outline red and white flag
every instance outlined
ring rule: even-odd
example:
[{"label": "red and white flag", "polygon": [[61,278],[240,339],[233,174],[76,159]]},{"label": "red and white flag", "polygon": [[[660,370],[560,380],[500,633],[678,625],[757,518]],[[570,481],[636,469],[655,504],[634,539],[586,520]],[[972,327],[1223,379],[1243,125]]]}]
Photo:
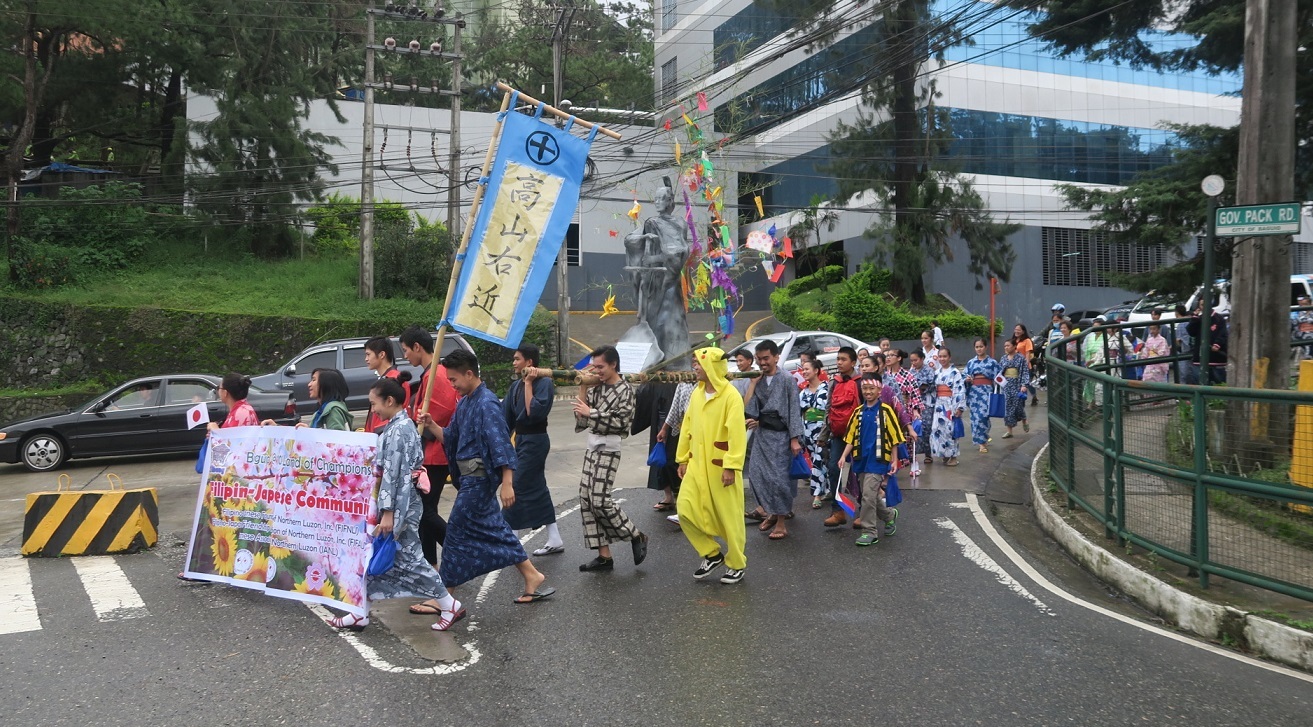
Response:
[{"label": "red and white flag", "polygon": [[205,403],[200,403],[187,410],[187,428],[190,430],[200,425],[208,423],[210,420],[207,407]]}]

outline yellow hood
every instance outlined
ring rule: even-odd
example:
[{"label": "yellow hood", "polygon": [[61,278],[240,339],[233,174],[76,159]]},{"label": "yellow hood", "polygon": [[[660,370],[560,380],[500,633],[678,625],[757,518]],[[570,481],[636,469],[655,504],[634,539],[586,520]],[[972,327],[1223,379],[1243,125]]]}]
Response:
[{"label": "yellow hood", "polygon": [[706,373],[710,385],[718,394],[729,386],[727,377],[728,365],[726,354],[722,349],[713,347],[706,347],[695,350],[693,354],[699,364]]}]

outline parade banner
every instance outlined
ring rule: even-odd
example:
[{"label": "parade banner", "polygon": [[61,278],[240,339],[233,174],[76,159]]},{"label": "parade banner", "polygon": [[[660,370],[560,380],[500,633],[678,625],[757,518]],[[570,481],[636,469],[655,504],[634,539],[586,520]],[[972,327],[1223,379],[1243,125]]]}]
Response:
[{"label": "parade banner", "polygon": [[477,211],[445,323],[452,329],[508,347],[518,346],[547,281],[574,214],[590,145],[599,128],[594,126],[586,139],[571,135],[568,123],[563,130],[539,120],[545,106],[538,104],[536,117],[503,110],[501,133],[497,145],[495,161],[488,177],[479,181],[487,187],[487,197]]},{"label": "parade banner", "polygon": [[376,521],[374,461],[377,435],[307,428],[273,427],[239,427],[211,432],[184,573],[185,577],[261,590],[272,596],[328,605],[362,617],[367,614],[365,579],[371,545],[368,533]]}]

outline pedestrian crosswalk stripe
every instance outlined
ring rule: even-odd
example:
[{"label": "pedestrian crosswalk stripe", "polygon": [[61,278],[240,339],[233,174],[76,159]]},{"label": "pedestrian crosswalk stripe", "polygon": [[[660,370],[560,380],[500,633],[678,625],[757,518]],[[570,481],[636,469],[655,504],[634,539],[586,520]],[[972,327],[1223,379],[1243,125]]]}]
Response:
[{"label": "pedestrian crosswalk stripe", "polygon": [[130,619],[149,615],[144,602],[123,571],[111,556],[73,558],[73,563],[99,620],[103,622]]},{"label": "pedestrian crosswalk stripe", "polygon": [[15,558],[0,559],[0,634],[16,633],[40,630],[42,626],[38,613],[27,561]]}]

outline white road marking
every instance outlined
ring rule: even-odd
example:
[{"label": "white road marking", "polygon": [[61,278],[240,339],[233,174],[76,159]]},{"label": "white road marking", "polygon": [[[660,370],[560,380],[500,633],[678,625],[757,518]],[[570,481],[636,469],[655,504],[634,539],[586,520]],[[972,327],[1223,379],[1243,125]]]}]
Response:
[{"label": "white road marking", "polygon": [[[489,573],[484,579],[474,601],[476,605],[481,604],[485,601],[492,587],[496,583],[500,570]],[[522,546],[546,528],[540,527],[531,531],[519,539]],[[579,509],[579,504],[557,514],[557,520],[573,513]],[[469,630],[477,630],[477,622],[471,620]],[[624,499],[616,501],[621,504]]]},{"label": "white road marking", "polygon": [[[385,659],[375,650],[361,640],[357,634],[348,630],[335,629],[340,637],[354,648],[371,667],[385,672],[424,675],[443,675],[461,671],[477,663],[482,656],[477,647],[477,640],[461,645],[469,654],[467,659],[452,664],[437,664],[431,667],[405,667],[394,665]],[[476,604],[482,603],[495,582],[499,571],[495,571],[485,576],[475,600]],[[332,613],[318,604],[304,604],[327,625],[333,617]],[[522,545],[546,528],[537,528],[519,539]],[[577,505],[557,514],[558,520],[578,510]],[[467,629],[472,632],[477,630],[477,622],[471,619]]]},{"label": "white road marking", "polygon": [[28,563],[25,559],[16,557],[0,559],[0,634],[16,633],[41,630],[42,626],[37,609]]},{"label": "white road marking", "polygon": [[951,508],[964,509],[969,509],[970,505],[965,502],[949,502],[947,506]]},{"label": "white road marking", "polygon": [[[462,645],[470,656],[459,662],[448,664],[436,664],[431,667],[404,667],[391,664],[368,645],[363,642],[356,633],[348,630],[336,630],[340,637],[353,647],[370,666],[384,672],[424,675],[442,675],[461,671],[477,663],[482,656],[477,647],[477,642],[472,641]],[[326,608],[316,604],[306,604],[308,608],[327,624],[333,616]]]},{"label": "white road marking", "polygon": [[[1221,648],[1132,618],[1081,599],[1061,589],[1042,575],[1020,556],[998,532],[985,515],[979,504],[978,499],[974,494],[966,494],[967,501],[977,522],[999,549],[1023,572],[1038,585],[1056,596],[1073,604],[1095,612],[1142,630],[1240,662],[1309,683],[1313,683],[1313,675],[1278,665],[1272,664]],[[1037,456],[1032,465],[1032,478],[1036,474],[1041,458]]]},{"label": "white road marking", "polygon": [[149,615],[144,602],[112,556],[86,556],[71,559],[99,620],[105,622],[144,617]]},{"label": "white road marking", "polygon": [[1057,616],[1048,606],[1033,595],[1021,584],[1013,578],[976,544],[951,520],[941,517],[933,521],[940,527],[946,529],[962,549],[964,556],[984,570],[995,576],[997,580],[1019,596],[1029,601],[1042,612],[1052,616]]}]

